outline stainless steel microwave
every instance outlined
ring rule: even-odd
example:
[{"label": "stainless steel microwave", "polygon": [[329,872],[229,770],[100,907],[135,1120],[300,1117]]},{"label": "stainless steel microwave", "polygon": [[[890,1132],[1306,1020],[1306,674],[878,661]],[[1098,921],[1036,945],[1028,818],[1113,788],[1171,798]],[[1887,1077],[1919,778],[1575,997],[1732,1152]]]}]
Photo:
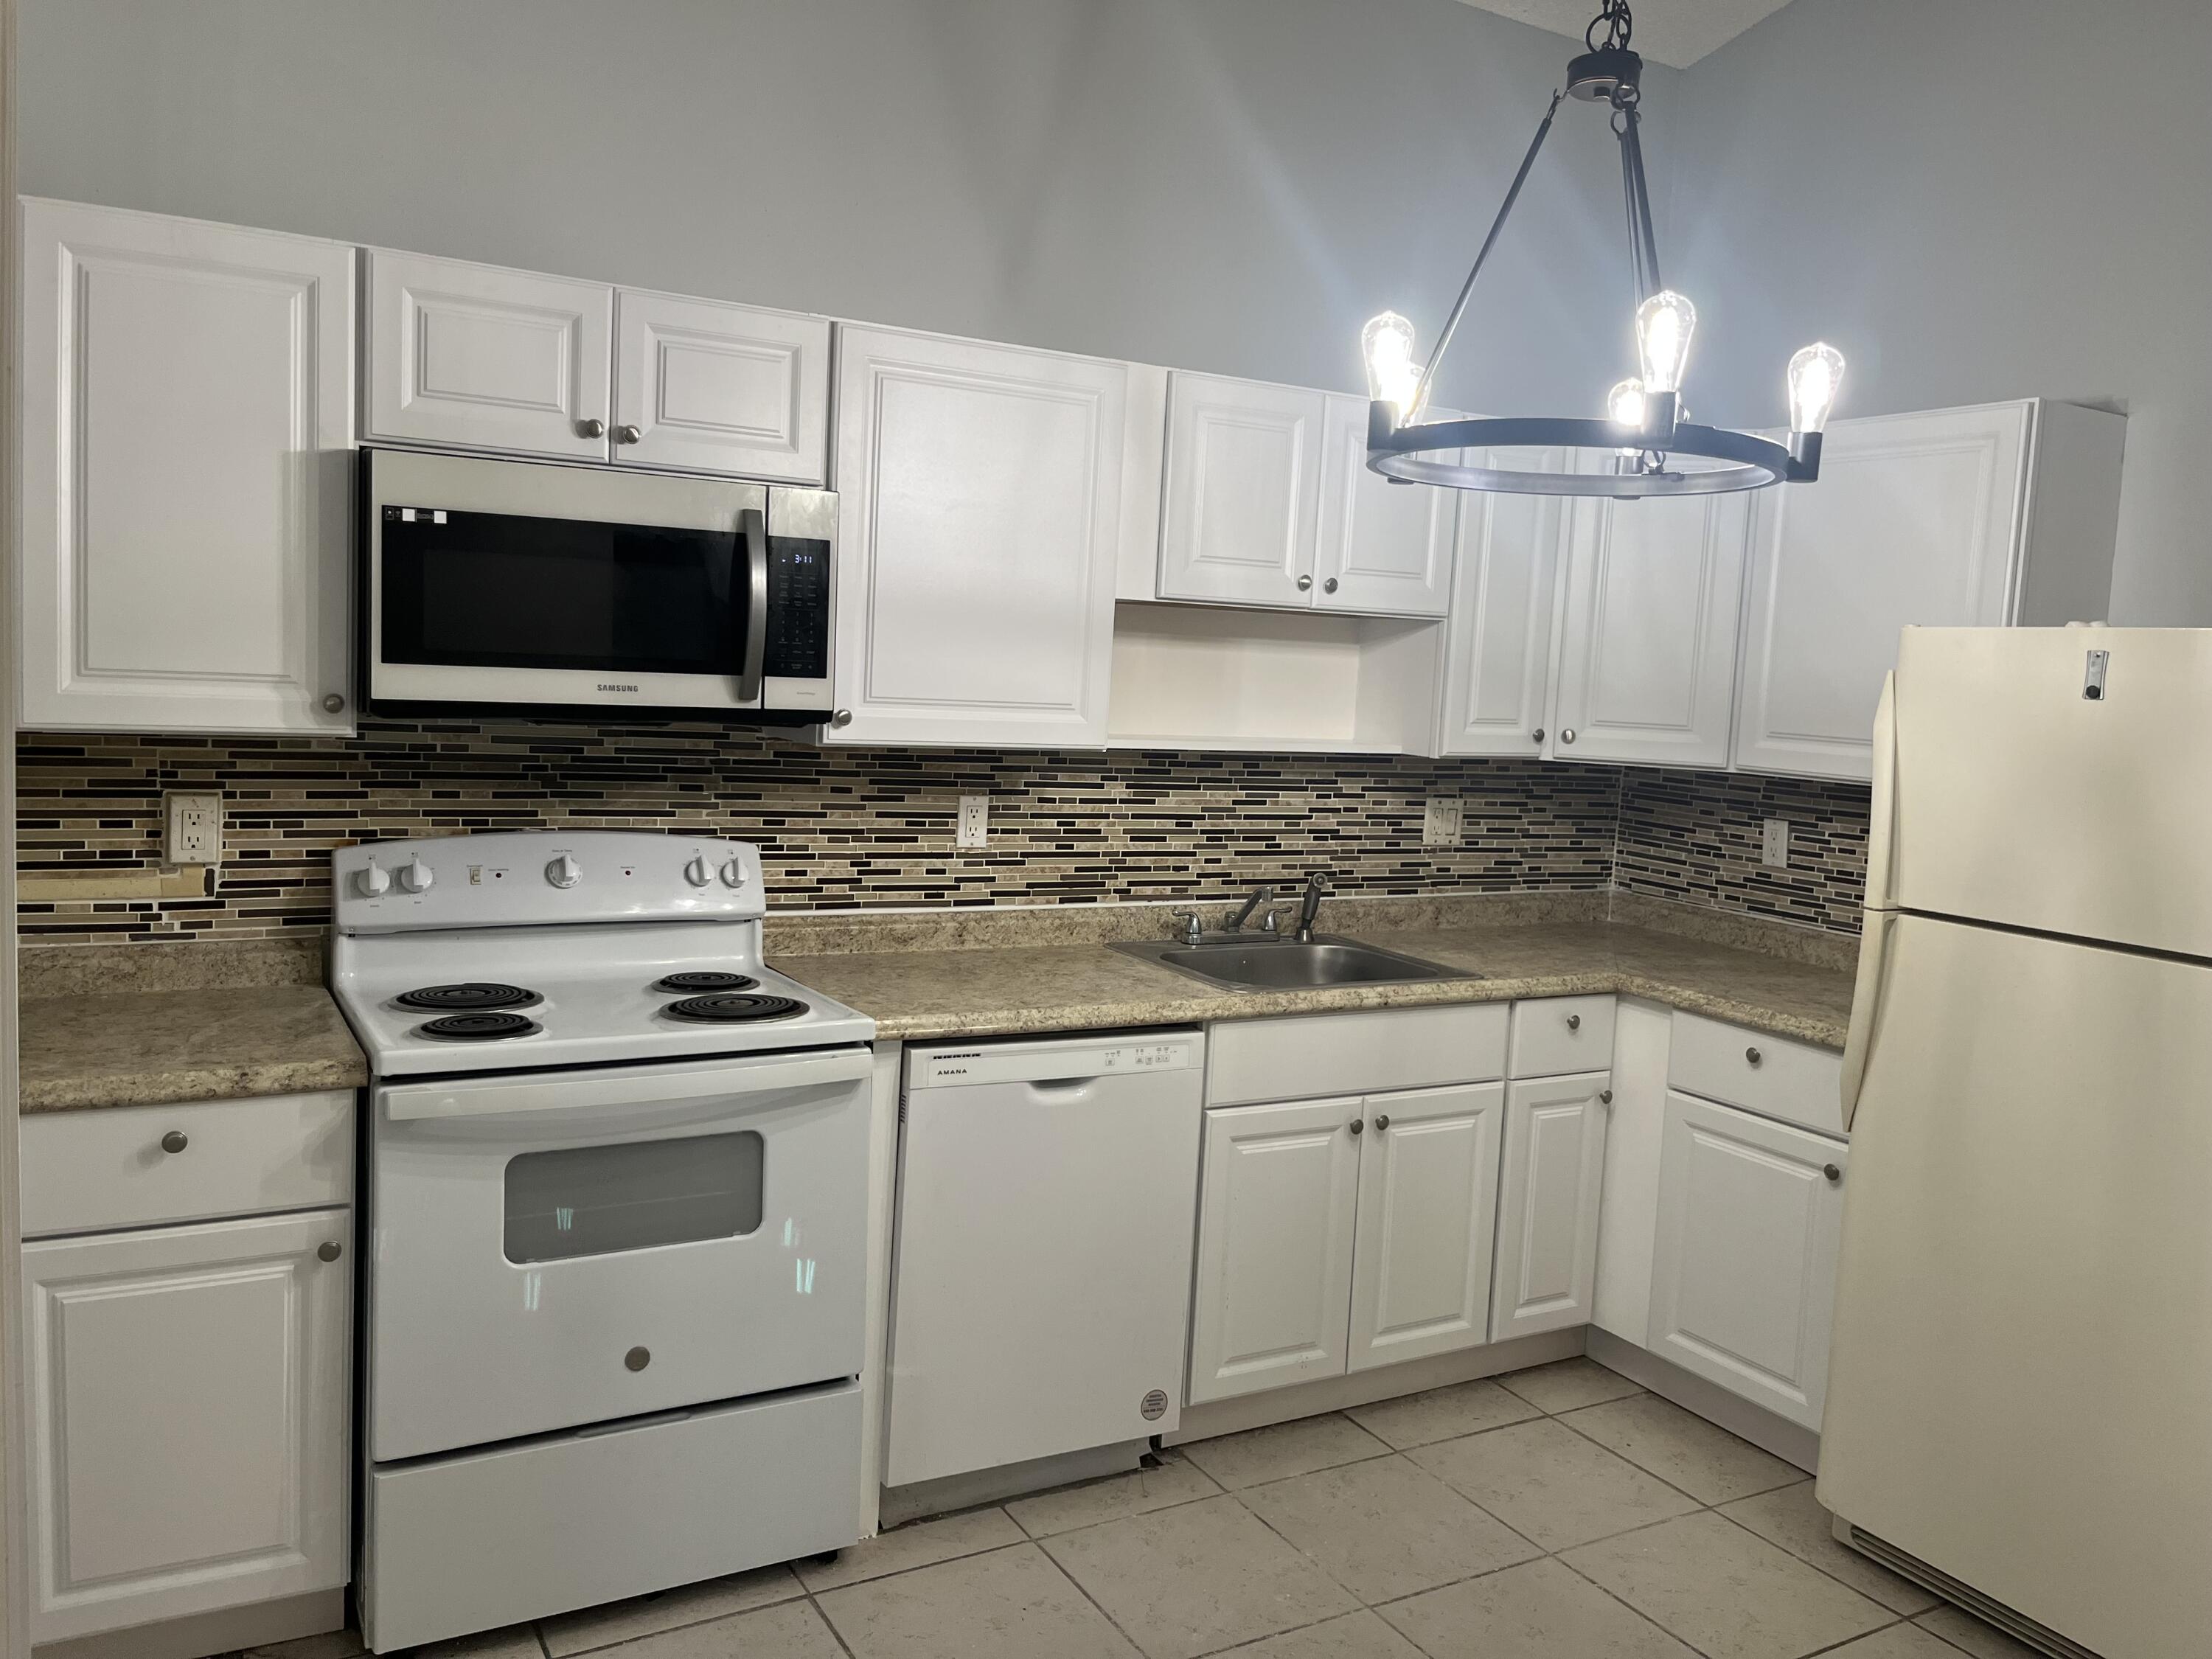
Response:
[{"label": "stainless steel microwave", "polygon": [[361,452],[363,703],[373,713],[603,716],[615,710],[650,718],[724,717],[766,724],[813,724],[830,714],[836,496],[831,492],[691,477],[371,448]]}]

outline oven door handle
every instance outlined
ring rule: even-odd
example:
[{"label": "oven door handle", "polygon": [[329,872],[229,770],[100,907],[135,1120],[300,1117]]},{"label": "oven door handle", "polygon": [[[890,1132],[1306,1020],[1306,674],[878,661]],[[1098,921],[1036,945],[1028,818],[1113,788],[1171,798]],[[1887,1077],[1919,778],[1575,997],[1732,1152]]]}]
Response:
[{"label": "oven door handle", "polygon": [[744,1096],[847,1084],[870,1077],[874,1064],[870,1050],[852,1049],[635,1077],[542,1078],[530,1080],[463,1079],[448,1085],[403,1086],[385,1092],[386,1115],[393,1121],[416,1121],[494,1115],[520,1115],[627,1106],[671,1105],[708,1101],[731,1103]]},{"label": "oven door handle", "polygon": [[743,544],[748,595],[744,645],[737,689],[738,702],[745,705],[761,702],[763,694],[769,594],[769,572],[765,514],[759,508],[747,507],[740,513],[740,538]]}]

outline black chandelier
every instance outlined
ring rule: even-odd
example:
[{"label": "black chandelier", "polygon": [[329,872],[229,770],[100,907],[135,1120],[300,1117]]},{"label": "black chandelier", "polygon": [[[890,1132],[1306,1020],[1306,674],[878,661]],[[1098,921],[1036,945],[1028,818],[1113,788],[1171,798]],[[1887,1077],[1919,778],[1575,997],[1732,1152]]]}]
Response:
[{"label": "black chandelier", "polygon": [[[1585,52],[1571,60],[1565,91],[1555,91],[1425,365],[1415,368],[1413,325],[1393,311],[1371,319],[1362,332],[1371,398],[1367,465],[1391,480],[1494,492],[1629,497],[1716,494],[1817,478],[1822,434],[1844,371],[1842,355],[1824,343],[1804,347],[1791,358],[1786,373],[1791,430],[1787,446],[1746,433],[1695,424],[1687,420],[1679,393],[1697,319],[1690,301],[1662,284],[1639,139],[1640,56],[1628,46],[1632,26],[1627,0],[1601,0],[1601,11],[1585,31]],[[1607,394],[1604,418],[1544,417],[1421,420],[1431,385],[1482,270],[1537,157],[1564,97],[1608,104],[1621,155],[1641,375],[1618,382]],[[1437,458],[1465,450],[1559,447],[1614,450],[1613,470],[1604,474],[1500,470]],[[1694,471],[1674,470],[1668,460],[1680,455],[1722,464]]]}]

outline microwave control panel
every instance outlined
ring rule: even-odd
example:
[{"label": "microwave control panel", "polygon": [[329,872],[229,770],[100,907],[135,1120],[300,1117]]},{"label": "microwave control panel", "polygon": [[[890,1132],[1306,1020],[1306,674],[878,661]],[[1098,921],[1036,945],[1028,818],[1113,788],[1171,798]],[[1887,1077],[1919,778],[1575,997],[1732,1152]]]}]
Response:
[{"label": "microwave control panel", "polygon": [[764,674],[773,678],[819,679],[828,677],[830,616],[830,548],[825,541],[771,535],[769,538],[769,613],[766,629]]}]

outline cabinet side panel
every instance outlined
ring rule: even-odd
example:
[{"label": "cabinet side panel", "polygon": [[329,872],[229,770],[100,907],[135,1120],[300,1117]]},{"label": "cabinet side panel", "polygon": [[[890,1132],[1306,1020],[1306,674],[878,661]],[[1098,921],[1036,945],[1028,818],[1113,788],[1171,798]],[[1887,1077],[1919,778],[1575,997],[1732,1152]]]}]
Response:
[{"label": "cabinet side panel", "polygon": [[2039,405],[2026,545],[2018,593],[2016,622],[2023,627],[2105,620],[2109,610],[2127,422],[2125,416],[2069,404],[2046,402]]}]

